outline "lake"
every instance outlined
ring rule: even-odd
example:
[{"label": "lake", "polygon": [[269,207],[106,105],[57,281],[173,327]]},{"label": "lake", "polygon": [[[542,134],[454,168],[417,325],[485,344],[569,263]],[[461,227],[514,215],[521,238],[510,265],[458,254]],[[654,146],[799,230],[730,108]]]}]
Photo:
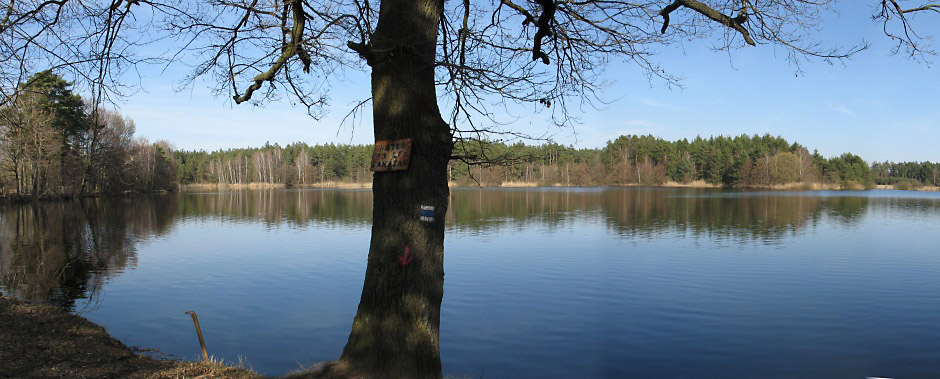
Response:
[{"label": "lake", "polygon": [[[787,377],[940,377],[940,193],[889,191],[754,192],[711,189],[632,188],[541,188],[537,189],[453,189],[446,218],[445,291],[441,315],[441,350],[444,374],[462,377],[716,377],[720,378]],[[338,357],[346,341],[361,292],[369,244],[372,199],[370,190],[273,190],[255,191],[197,192],[0,207],[0,291],[30,301],[56,304],[96,322],[128,345],[155,348],[172,357],[195,360],[202,357],[188,310],[197,311],[209,353],[274,376]]]}]

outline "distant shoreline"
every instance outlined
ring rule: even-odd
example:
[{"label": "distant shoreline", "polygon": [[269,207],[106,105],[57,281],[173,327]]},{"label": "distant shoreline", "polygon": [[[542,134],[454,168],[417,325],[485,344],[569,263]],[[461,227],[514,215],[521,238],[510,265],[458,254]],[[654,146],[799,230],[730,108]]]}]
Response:
[{"label": "distant shoreline", "polygon": [[21,204],[37,202],[47,202],[77,200],[103,198],[112,198],[132,196],[142,194],[156,194],[174,192],[180,189],[169,191],[165,190],[147,191],[136,191],[108,192],[88,193],[81,195],[65,195],[43,196],[35,197],[11,194],[0,194],[0,205],[7,204]]},{"label": "distant shoreline", "polygon": [[[649,187],[672,188],[731,188],[761,190],[798,190],[802,191],[815,190],[863,190],[867,189],[859,185],[851,185],[844,189],[842,185],[834,184],[799,182],[761,186],[745,187],[729,187],[699,180],[686,183],[682,183],[671,181],[656,185],[629,184],[625,185],[600,185],[608,187]],[[192,191],[222,189],[281,189],[290,188],[294,189],[303,188],[332,189],[371,189],[372,183],[341,182],[329,181],[323,182],[288,186],[282,183],[242,183],[236,184],[214,183],[196,183],[180,185],[180,191]],[[595,187],[591,186],[568,185],[561,183],[555,183],[548,185],[536,182],[507,181],[494,185],[490,184],[476,185],[461,185],[456,182],[449,182],[449,187],[454,188],[539,188],[562,187]],[[933,192],[940,192],[940,187],[932,186],[924,186],[908,188],[899,188],[895,185],[877,185],[871,190],[903,190]]]},{"label": "distant shoreline", "polygon": [[881,190],[908,190],[913,191],[936,192],[940,192],[940,186],[922,186],[914,188],[905,189],[903,188],[899,188],[895,185],[877,185],[874,189]]}]

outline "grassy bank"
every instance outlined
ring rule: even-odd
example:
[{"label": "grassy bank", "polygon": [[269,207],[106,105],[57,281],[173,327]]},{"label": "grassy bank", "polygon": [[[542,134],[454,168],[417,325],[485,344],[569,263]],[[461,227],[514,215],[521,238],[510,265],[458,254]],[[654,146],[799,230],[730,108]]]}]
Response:
[{"label": "grassy bank", "polygon": [[805,182],[791,182],[793,183],[788,183],[751,187],[757,189],[786,190],[864,190],[865,187],[856,183],[851,183],[845,186],[838,184],[817,183]]},{"label": "grassy bank", "polygon": [[188,184],[180,184],[180,190],[185,191],[211,190],[224,189],[281,189],[286,187],[286,185],[282,183],[242,183],[238,184],[216,183],[192,183]]},{"label": "grassy bank", "polygon": [[[878,185],[873,188],[867,188],[859,183],[851,182],[845,185],[839,184],[804,182],[793,182],[789,183],[743,187],[745,189],[798,190],[863,190],[868,189],[930,191],[935,192],[940,191],[940,187],[928,186],[894,185]],[[288,188],[285,184],[258,183],[238,184],[194,183],[179,186],[182,191],[238,189],[279,189]],[[511,188],[556,187],[579,187],[562,183],[545,184],[537,182],[507,181],[496,184],[492,183],[467,183],[449,182],[449,187],[483,187],[490,188],[494,187]],[[318,188],[339,189],[370,189],[372,184],[368,183],[342,182],[329,181],[302,185],[293,185],[289,188]],[[628,184],[623,186],[627,187],[642,186],[656,187],[701,188],[726,188],[722,185],[710,183],[700,180],[684,183],[672,181],[651,185]]]},{"label": "grassy bank", "polygon": [[83,318],[50,306],[28,304],[0,295],[0,372],[0,376],[31,378],[77,378],[86,377],[143,378],[223,377],[228,378],[262,378],[262,376],[246,369],[217,363],[189,362],[169,360],[158,360],[140,354],[109,335],[104,328]]},{"label": "grassy bank", "polygon": [[[756,189],[789,190],[835,190],[848,189],[853,190],[866,188],[856,183],[850,183],[845,186],[837,184],[814,183],[806,182],[793,182],[781,184],[752,186],[748,187],[735,187],[733,188]],[[619,185],[622,187],[656,187],[679,188],[729,188],[721,184],[717,184],[709,183],[703,180],[695,180],[697,181],[685,182],[668,181],[658,184],[631,184]],[[485,183],[481,187],[508,187],[512,188],[519,187],[578,187],[559,183],[555,183],[548,185],[536,182],[503,182],[497,185],[492,185]],[[455,183],[451,182],[451,187],[456,187]],[[618,185],[609,185],[616,188]]]},{"label": "grassy bank", "polygon": [[290,187],[283,183],[247,183],[237,184],[215,183],[193,183],[180,185],[180,189],[184,191],[212,190],[229,189],[272,189],[295,188],[319,188],[342,189],[356,189],[371,188],[372,183],[338,182],[329,181],[323,182],[304,184],[292,184]]},{"label": "grassy bank", "polygon": [[[373,183],[341,182],[330,181],[302,185],[296,184],[288,187],[284,184],[258,183],[236,184],[202,183],[197,183],[181,185],[180,189],[184,191],[243,189],[268,189],[301,188],[354,189],[370,189]],[[861,184],[851,183],[847,185],[803,182],[793,182],[791,183],[742,187],[749,189],[800,190],[839,190],[843,189],[854,190],[866,189]],[[523,188],[546,187],[584,187],[577,185],[570,185],[563,183],[554,183],[548,184],[539,182],[509,181],[494,183],[456,182],[452,181],[447,183],[449,187],[472,188],[476,187],[489,188]],[[697,180],[685,183],[672,181],[656,184],[599,185],[599,186],[646,187],[695,188],[727,188],[723,185],[710,183],[703,180]],[[906,188],[880,188],[889,186],[878,186],[879,189],[908,189]]]},{"label": "grassy bank", "polygon": [[908,190],[919,191],[936,192],[940,192],[940,187],[936,186],[915,186],[908,184],[897,184],[893,185],[878,185],[874,188],[884,190]]}]

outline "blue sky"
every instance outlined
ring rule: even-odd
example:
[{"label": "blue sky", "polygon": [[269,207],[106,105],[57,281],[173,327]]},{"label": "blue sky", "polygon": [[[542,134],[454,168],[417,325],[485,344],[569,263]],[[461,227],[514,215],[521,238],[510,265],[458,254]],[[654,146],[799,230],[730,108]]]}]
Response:
[{"label": "blue sky", "polygon": [[[829,157],[851,151],[870,161],[940,161],[940,71],[933,65],[890,54],[889,40],[881,33],[881,25],[870,21],[870,8],[862,7],[830,19],[819,39],[838,46],[868,41],[872,46],[844,63],[804,62],[799,76],[782,49],[771,46],[746,47],[729,52],[713,52],[710,41],[690,41],[663,48],[655,59],[671,73],[682,77],[681,89],[656,80],[648,81],[641,71],[623,63],[608,67],[607,77],[615,82],[601,95],[612,102],[598,110],[588,110],[580,115],[583,122],[565,129],[547,128],[544,116],[537,114],[516,121],[510,128],[539,136],[547,131],[556,142],[577,147],[601,147],[621,134],[650,134],[671,140],[715,135],[770,134],[797,141]],[[309,118],[303,109],[284,103],[271,103],[261,107],[233,104],[229,99],[213,97],[203,82],[181,91],[174,90],[174,82],[183,76],[174,69],[161,75],[157,70],[143,70],[142,91],[120,102],[118,110],[136,120],[137,136],[169,140],[179,148],[212,150],[221,148],[259,146],[267,142],[285,144],[297,141],[312,143],[372,143],[371,120],[367,117],[359,126],[339,123],[355,102],[369,96],[368,75],[348,70],[344,81],[332,83],[330,112],[320,121]],[[922,34],[940,36],[940,17],[925,15],[916,21]]]}]

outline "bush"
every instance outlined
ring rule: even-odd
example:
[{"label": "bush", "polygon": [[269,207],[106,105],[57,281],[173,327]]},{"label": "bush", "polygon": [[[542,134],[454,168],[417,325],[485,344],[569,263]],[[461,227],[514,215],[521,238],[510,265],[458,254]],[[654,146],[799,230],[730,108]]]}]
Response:
[{"label": "bush", "polygon": [[923,186],[919,180],[913,179],[915,180],[906,180],[898,181],[895,185],[894,183],[894,188],[898,190],[913,190],[919,188]]},{"label": "bush", "polygon": [[865,186],[858,182],[859,181],[850,180],[845,182],[842,185],[842,189],[845,190],[861,190],[865,189]]}]

